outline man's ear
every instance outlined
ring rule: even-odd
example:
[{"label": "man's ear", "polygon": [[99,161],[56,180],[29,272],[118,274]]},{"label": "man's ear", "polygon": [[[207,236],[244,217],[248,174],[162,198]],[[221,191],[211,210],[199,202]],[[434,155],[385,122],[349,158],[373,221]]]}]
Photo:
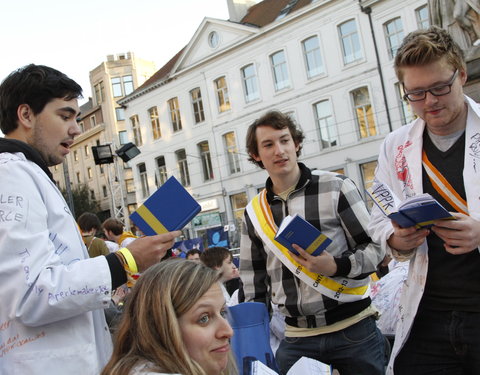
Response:
[{"label": "man's ear", "polygon": [[261,160],[261,159],[258,155],[250,154],[251,158],[258,162],[262,161]]},{"label": "man's ear", "polygon": [[19,124],[19,126],[22,126],[30,130],[33,126],[35,116],[32,109],[31,108],[28,104],[21,104],[17,109],[17,117]]}]

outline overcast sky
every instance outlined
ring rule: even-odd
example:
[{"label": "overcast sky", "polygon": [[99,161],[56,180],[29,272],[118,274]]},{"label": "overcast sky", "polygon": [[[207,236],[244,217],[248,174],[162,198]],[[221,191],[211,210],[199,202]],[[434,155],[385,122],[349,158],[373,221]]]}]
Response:
[{"label": "overcast sky", "polygon": [[24,65],[31,63],[48,65],[62,71],[75,80],[83,87],[85,99],[91,96],[89,80],[89,72],[105,60],[107,55],[131,51],[137,56],[155,62],[158,69],[188,43],[202,21],[204,17],[228,19],[227,0],[84,0],[76,2],[65,0],[4,0],[0,9],[0,81],[4,79],[10,72]]}]

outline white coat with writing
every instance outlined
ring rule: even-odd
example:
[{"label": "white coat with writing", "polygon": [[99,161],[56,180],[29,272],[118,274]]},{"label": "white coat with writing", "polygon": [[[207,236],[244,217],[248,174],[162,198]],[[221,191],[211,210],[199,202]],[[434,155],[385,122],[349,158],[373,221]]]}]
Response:
[{"label": "white coat with writing", "polygon": [[[422,179],[422,157],[424,121],[419,118],[408,125],[402,127],[387,136],[382,145],[378,160],[378,164],[375,176],[381,182],[386,183],[397,197],[403,199],[423,192]],[[408,277],[403,289],[399,307],[400,318],[397,324],[394,347],[393,347],[387,374],[393,374],[393,361],[407,339],[421,299],[424,291],[428,267],[428,249],[426,241],[417,248],[410,262]],[[468,107],[467,127],[465,132],[465,151],[463,176],[469,214],[473,219],[480,220],[480,106],[469,98],[465,97]],[[393,232],[393,228],[389,219],[374,205],[369,226],[370,235],[375,242],[379,243],[391,253],[387,241]]]},{"label": "white coat with writing", "polygon": [[89,258],[74,219],[61,193],[40,167],[26,159],[22,153],[0,153],[0,358],[0,374],[38,374],[44,375],[67,374],[98,375],[110,356],[112,344],[103,309],[110,302],[111,286],[111,275],[105,257]]}]

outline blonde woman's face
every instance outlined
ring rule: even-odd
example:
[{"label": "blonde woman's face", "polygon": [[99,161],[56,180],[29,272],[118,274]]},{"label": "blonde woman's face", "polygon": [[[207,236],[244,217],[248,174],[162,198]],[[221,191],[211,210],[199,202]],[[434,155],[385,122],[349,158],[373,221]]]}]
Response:
[{"label": "blonde woman's face", "polygon": [[224,296],[219,284],[215,283],[195,304],[192,308],[179,318],[179,323],[182,336],[184,342],[188,353],[204,370],[209,375],[219,375],[227,366],[230,349],[229,339],[233,336],[233,331],[226,319],[226,309]]}]

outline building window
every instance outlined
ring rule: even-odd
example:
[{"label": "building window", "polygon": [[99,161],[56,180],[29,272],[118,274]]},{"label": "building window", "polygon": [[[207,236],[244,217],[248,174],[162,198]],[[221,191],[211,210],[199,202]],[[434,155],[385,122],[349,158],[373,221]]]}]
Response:
[{"label": "building window", "polygon": [[404,36],[403,27],[402,22],[400,18],[396,18],[384,24],[384,29],[388,47],[388,51],[390,58],[394,57],[403,40]]},{"label": "building window", "polygon": [[313,36],[303,41],[302,44],[307,73],[308,79],[324,73],[324,68],[320,48],[319,40],[317,36]]},{"label": "building window", "polygon": [[75,150],[74,149],[73,154],[74,161],[78,161],[79,159],[78,152],[79,151]]},{"label": "building window", "polygon": [[146,198],[150,195],[149,190],[148,183],[148,179],[146,167],[145,163],[139,163],[138,168],[139,176],[141,184],[142,198]]},{"label": "building window", "polygon": [[95,98],[96,102],[97,105],[102,103],[105,99],[105,93],[103,80],[102,82],[101,80],[98,84],[94,85]]},{"label": "building window", "polygon": [[408,124],[409,123],[415,119],[416,117],[414,113],[408,100],[404,100],[403,97],[404,93],[402,84],[396,83],[395,86],[395,91],[396,89],[398,107],[400,108],[402,125]]},{"label": "building window", "polygon": [[168,178],[166,164],[164,156],[160,156],[155,159],[156,161],[156,167],[157,167],[155,179],[156,179],[156,184],[157,188],[165,183]]},{"label": "building window", "polygon": [[142,139],[141,131],[139,122],[138,115],[133,115],[135,116],[130,117],[130,119],[132,127],[134,139],[134,142],[136,146],[140,146],[143,144]]},{"label": "building window", "polygon": [[127,131],[123,130],[125,131],[119,131],[118,135],[119,137],[119,141],[120,145],[124,145],[124,144],[128,143],[128,138]]},{"label": "building window", "polygon": [[96,199],[95,195],[95,192],[92,188],[90,191],[90,196],[91,200],[95,200]]},{"label": "building window", "polygon": [[81,183],[80,172],[76,172],[77,185],[78,184],[80,184]]},{"label": "building window", "polygon": [[121,97],[122,95],[121,79],[120,77],[116,77],[111,79],[113,96],[116,97]]},{"label": "building window", "polygon": [[133,178],[131,179],[125,179],[125,184],[127,193],[134,193],[135,191],[134,181]]},{"label": "building window", "polygon": [[179,170],[181,182],[183,186],[188,187],[186,186],[190,186],[190,179],[187,160],[186,155],[185,149],[180,149],[182,150],[177,150],[175,153],[177,158],[177,162]]},{"label": "building window", "polygon": [[128,95],[134,91],[133,79],[131,75],[126,75],[128,76],[123,76],[123,81],[124,95]]},{"label": "building window", "polygon": [[205,141],[198,144],[198,148],[202,164],[204,181],[208,181],[213,179],[214,177],[213,170],[210,153],[208,141]]},{"label": "building window", "polygon": [[105,174],[104,173],[104,169],[103,165],[99,165],[99,170],[101,175]]},{"label": "building window", "polygon": [[275,53],[270,56],[271,65],[273,73],[275,90],[278,91],[289,87],[290,85],[288,72],[286,58],[283,50]]},{"label": "building window", "polygon": [[177,97],[175,97],[167,101],[169,102],[168,103],[171,123],[173,131],[174,132],[180,131],[182,128],[179,106]]},{"label": "building window", "polygon": [[259,99],[259,94],[257,78],[256,72],[254,64],[249,64],[242,68],[241,67],[241,72],[243,84],[245,98],[246,104],[253,101]]},{"label": "building window", "polygon": [[248,202],[247,194],[244,192],[240,192],[242,193],[235,194],[230,196],[230,198],[233,214],[236,224],[237,232],[239,232],[242,224],[242,220],[244,213],[245,207],[247,206]]},{"label": "building window", "polygon": [[96,119],[95,115],[94,115],[90,117],[91,128],[94,128],[96,125]]},{"label": "building window", "polygon": [[150,119],[153,137],[155,140],[160,138],[161,137],[161,133],[159,117],[157,107],[155,107],[157,106],[153,107],[148,110]]},{"label": "building window", "polygon": [[351,92],[353,100],[356,119],[357,125],[359,129],[360,137],[364,138],[376,135],[377,134],[373,111],[372,106],[370,101],[369,92],[367,87],[362,87]]},{"label": "building window", "polygon": [[331,104],[329,100],[324,100],[314,104],[315,118],[320,135],[321,145],[322,149],[327,148],[338,145],[338,136],[336,126],[333,117]]},{"label": "building window", "polygon": [[[364,163],[360,165],[361,172],[364,191],[372,186],[375,176],[375,170],[377,165],[377,161],[374,161],[370,162]],[[371,209],[373,202],[371,198],[370,198],[368,194],[366,194],[368,208]]]},{"label": "building window", "polygon": [[89,179],[92,179],[93,177],[93,172],[91,167],[88,167],[87,170],[87,174]]},{"label": "building window", "polygon": [[78,127],[79,126],[82,133],[85,131],[85,126],[83,121],[81,121],[78,123]]},{"label": "building window", "polygon": [[108,195],[108,191],[106,186],[104,185],[102,185],[102,187],[103,197],[107,197]]},{"label": "building window", "polygon": [[85,157],[88,157],[90,154],[90,150],[88,145],[85,145],[84,147],[84,151]]},{"label": "building window", "polygon": [[229,132],[224,135],[224,139],[225,149],[228,159],[229,173],[232,174],[240,172],[240,164],[237,145],[236,144],[236,140],[234,132]]},{"label": "building window", "polygon": [[127,76],[111,78],[113,96],[116,97],[121,97],[129,94],[133,92],[134,89],[132,76],[130,75],[127,75]]},{"label": "building window", "polygon": [[429,6],[425,5],[415,10],[416,19],[418,28],[421,29],[426,29],[430,26],[429,17],[428,7]]},{"label": "building window", "polygon": [[208,36],[208,42],[211,48],[213,48],[213,49],[217,47],[219,43],[219,36],[217,32],[216,31],[212,31]]},{"label": "building window", "polygon": [[353,62],[357,61],[363,58],[360,43],[359,36],[357,30],[356,22],[354,20],[350,20],[345,22],[338,27],[341,43],[343,55],[344,64],[349,64]]},{"label": "building window", "polygon": [[225,77],[223,76],[214,81],[215,88],[217,97],[218,107],[220,113],[230,110],[230,102],[228,92],[228,90]]},{"label": "building window", "polygon": [[190,91],[190,92],[193,110],[195,121],[195,123],[199,123],[204,121],[205,119],[203,104],[200,88],[196,88]]},{"label": "building window", "polygon": [[116,107],[118,108],[115,108],[116,118],[117,121],[121,121],[125,120],[125,112],[124,108],[120,107]]}]

